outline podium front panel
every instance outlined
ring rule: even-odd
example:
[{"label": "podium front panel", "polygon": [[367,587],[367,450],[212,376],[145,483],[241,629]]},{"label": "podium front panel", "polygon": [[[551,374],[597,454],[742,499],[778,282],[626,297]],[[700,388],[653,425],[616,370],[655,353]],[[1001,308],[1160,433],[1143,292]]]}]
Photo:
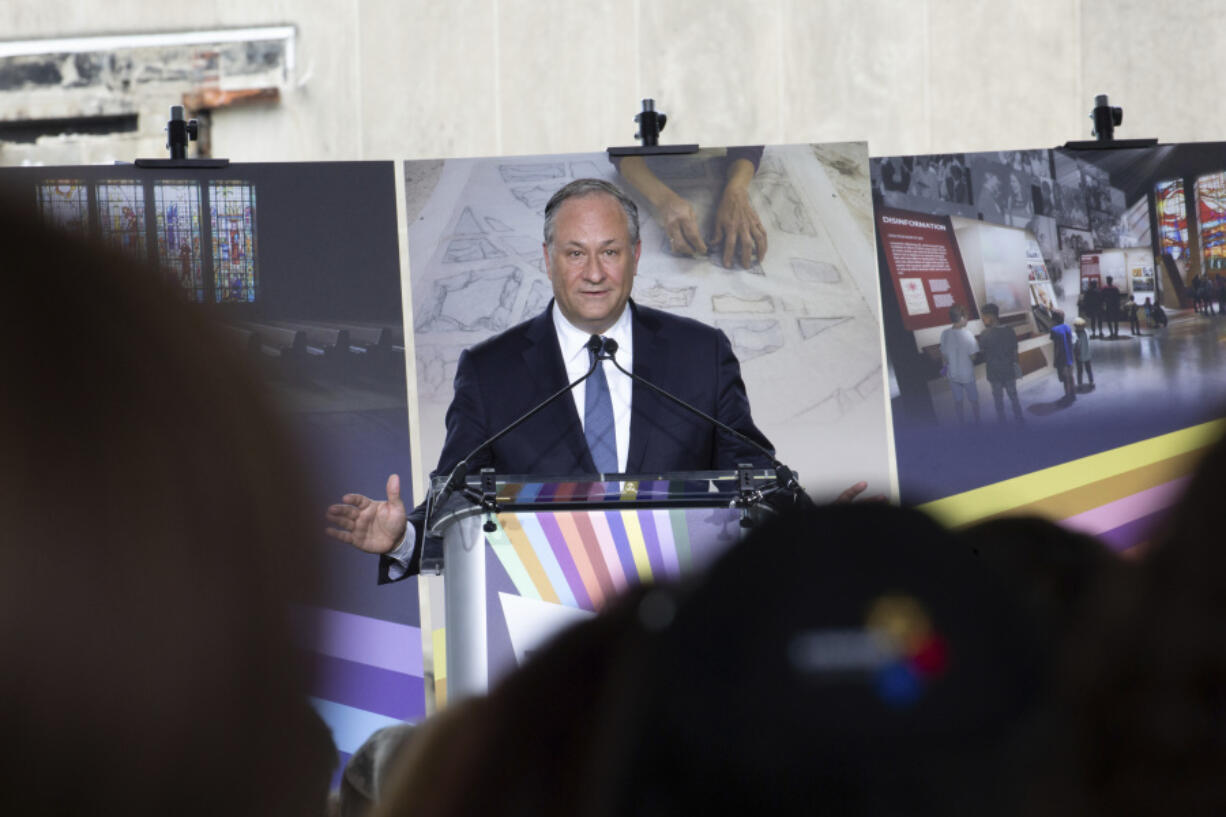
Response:
[{"label": "podium front panel", "polygon": [[[705,567],[742,536],[742,511],[731,507],[725,491],[702,489],[702,478],[610,482],[539,481],[499,484],[500,502],[532,510],[509,510],[494,514],[459,514],[445,536],[444,572],[446,668],[435,654],[435,678],[445,677],[445,698],[453,700],[484,692],[561,629],[589,617],[627,589],[651,582],[674,580]],[[487,520],[495,521],[495,531],[482,530]],[[687,501],[705,501],[709,507],[681,504]]]}]

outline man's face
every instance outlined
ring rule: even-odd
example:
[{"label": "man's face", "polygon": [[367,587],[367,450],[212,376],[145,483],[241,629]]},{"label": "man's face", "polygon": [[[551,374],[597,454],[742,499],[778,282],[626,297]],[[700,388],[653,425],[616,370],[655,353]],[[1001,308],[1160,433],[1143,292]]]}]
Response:
[{"label": "man's face", "polygon": [[547,273],[552,283],[555,298],[563,315],[576,327],[600,335],[618,320],[630,296],[642,243],[631,244],[626,216],[617,200],[608,194],[594,193],[565,200],[555,213],[553,243],[544,247]]}]

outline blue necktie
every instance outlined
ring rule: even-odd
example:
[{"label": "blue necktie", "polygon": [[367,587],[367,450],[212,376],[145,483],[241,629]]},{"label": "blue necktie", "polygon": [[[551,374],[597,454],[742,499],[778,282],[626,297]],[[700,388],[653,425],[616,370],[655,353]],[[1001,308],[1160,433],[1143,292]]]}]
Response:
[{"label": "blue necktie", "polygon": [[[587,442],[596,468],[599,473],[616,473],[618,469],[616,441],[612,401],[602,364],[599,364],[586,382],[585,395],[585,416],[584,429]],[[589,348],[589,364],[595,359],[596,353]],[[604,340],[601,337],[602,350]]]}]

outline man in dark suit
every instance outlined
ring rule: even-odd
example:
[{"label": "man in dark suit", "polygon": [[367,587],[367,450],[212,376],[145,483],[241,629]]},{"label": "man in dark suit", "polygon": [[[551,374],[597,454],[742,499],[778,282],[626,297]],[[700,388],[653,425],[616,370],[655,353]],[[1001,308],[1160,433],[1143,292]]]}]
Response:
[{"label": "man in dark suit", "polygon": [[[617,360],[622,366],[713,416],[770,449],[770,443],[753,423],[737,359],[724,332],[699,322],[633,304],[630,295],[641,247],[636,204],[616,187],[602,180],[580,179],[559,190],[546,206],[543,249],[555,299],[540,315],[464,351],[457,366],[454,397],[446,415],[446,439],[434,475],[445,475],[482,443],[551,394],[586,372],[592,363],[586,346],[593,334],[618,341]],[[591,379],[469,461],[469,474],[488,466],[503,474],[576,475],[606,473],[641,473],[732,468],[742,461],[765,467],[772,463],[766,455],[632,381],[605,360]],[[368,552],[382,554],[380,581],[394,580],[418,571],[424,505],[408,513],[400,496],[398,476],[388,479],[386,502],[350,493],[328,509],[329,534]]]}]

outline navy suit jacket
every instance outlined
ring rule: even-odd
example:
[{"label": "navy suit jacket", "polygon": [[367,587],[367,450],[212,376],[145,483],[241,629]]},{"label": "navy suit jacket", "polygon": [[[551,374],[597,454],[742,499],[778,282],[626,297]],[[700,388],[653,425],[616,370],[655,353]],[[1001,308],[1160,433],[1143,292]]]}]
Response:
[{"label": "navy suit jacket", "polygon": [[[446,415],[446,437],[434,476],[447,474],[479,445],[568,383],[552,317],[552,303],[542,314],[466,350],[459,359],[454,384],[454,397]],[[723,331],[695,320],[631,303],[635,373],[771,449],[771,443],[753,423],[737,357]],[[626,473],[661,474],[674,471],[732,469],[742,462],[768,468],[772,462],[757,450],[637,383],[632,384],[630,436]],[[596,474],[573,397],[565,395],[469,462],[469,475],[491,466],[501,475],[524,474],[555,477]],[[408,516],[418,531],[418,542],[407,576],[418,572],[425,512],[423,504]],[[387,558],[382,559],[380,581],[387,581]]]}]

